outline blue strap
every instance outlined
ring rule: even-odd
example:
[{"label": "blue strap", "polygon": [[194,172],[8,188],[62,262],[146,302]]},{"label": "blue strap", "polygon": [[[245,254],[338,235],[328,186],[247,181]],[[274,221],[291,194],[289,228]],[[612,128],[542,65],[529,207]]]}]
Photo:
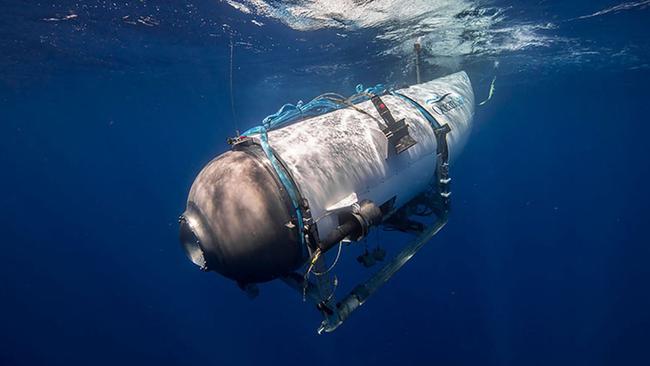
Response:
[{"label": "blue strap", "polygon": [[423,107],[418,103],[412,99],[411,98],[399,93],[392,91],[394,92],[391,92],[392,95],[397,96],[407,101],[417,109],[425,118],[431,124],[434,129],[437,129],[441,127],[441,124]]},{"label": "blue strap", "polygon": [[303,254],[307,255],[307,248],[304,233],[304,225],[302,211],[300,207],[300,202],[298,190],[293,181],[286,173],[281,164],[276,157],[268,141],[268,137],[267,128],[263,126],[260,126],[249,129],[246,133],[246,135],[255,134],[259,134],[260,144],[265,154],[271,163],[279,179],[290,197],[292,205],[296,215],[298,230],[301,246],[303,250]]}]

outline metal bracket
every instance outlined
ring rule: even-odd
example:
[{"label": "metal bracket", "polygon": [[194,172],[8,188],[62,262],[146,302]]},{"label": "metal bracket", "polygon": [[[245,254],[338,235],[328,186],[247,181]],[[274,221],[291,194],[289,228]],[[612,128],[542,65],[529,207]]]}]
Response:
[{"label": "metal bracket", "polygon": [[386,127],[381,129],[386,137],[390,146],[393,148],[389,150],[389,156],[400,154],[417,143],[409,134],[407,125],[404,119],[397,120],[396,122],[390,111],[378,95],[376,95],[370,98],[376,109],[386,124]]}]

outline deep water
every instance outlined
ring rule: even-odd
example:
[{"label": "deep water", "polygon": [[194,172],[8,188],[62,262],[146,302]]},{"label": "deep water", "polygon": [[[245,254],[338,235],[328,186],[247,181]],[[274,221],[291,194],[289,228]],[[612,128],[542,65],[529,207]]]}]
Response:
[{"label": "deep water", "polygon": [[[476,110],[473,130],[463,153],[453,166],[453,212],[446,228],[335,333],[316,336],[319,314],[282,283],[263,284],[259,298],[250,301],[233,283],[212,273],[203,273],[187,260],[178,243],[178,218],[195,175],[208,160],[227,149],[226,139],[235,129],[253,126],[284,103],[306,100],[328,90],[350,95],[357,83],[413,83],[412,70],[404,56],[379,56],[372,36],[356,29],[343,39],[333,30],[296,31],[270,18],[259,28],[226,3],[196,4],[194,12],[213,20],[219,33],[225,23],[236,29],[235,43],[271,35],[278,44],[297,44],[295,49],[234,44],[234,120],[231,109],[229,78],[230,36],[199,37],[192,17],[178,30],[160,29],[175,13],[159,15],[160,27],[125,28],[119,17],[96,10],[80,32],[40,20],[51,13],[45,5],[3,4],[0,85],[0,229],[0,365],[412,365],[649,365],[650,361],[650,247],[648,243],[650,156],[650,76],[647,27],[650,14],[644,7],[607,15],[586,25],[565,27],[570,37],[606,43],[612,52],[560,64],[559,50],[548,56],[546,48],[461,59],[458,69],[467,69],[479,101],[485,98],[493,75],[498,75],[493,99]],[[372,239],[393,254],[406,237],[375,233]],[[622,39],[633,43],[634,58],[620,63],[612,56]],[[449,73],[449,65],[426,64],[422,69],[426,79]],[[350,275],[358,273],[353,250],[342,255]],[[615,4],[600,2],[585,14]],[[353,277],[340,277],[346,285],[354,284]]]}]

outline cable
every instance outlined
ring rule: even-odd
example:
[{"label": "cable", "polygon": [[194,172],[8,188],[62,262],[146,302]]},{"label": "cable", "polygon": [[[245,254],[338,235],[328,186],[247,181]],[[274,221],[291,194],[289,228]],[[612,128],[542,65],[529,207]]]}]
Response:
[{"label": "cable", "polygon": [[233,77],[233,67],[234,45],[233,40],[231,34],[230,41],[230,58],[229,79],[230,91],[231,111],[233,120],[233,124],[235,128],[236,134],[239,135],[239,130],[236,117],[235,110],[234,96]]},{"label": "cable", "polygon": [[336,258],[335,259],[331,266],[326,270],[322,272],[317,272],[312,269],[311,272],[312,273],[317,276],[321,276],[326,274],[328,273],[335,267],[339,260],[342,251],[342,247],[343,241],[339,242],[339,246]]},{"label": "cable", "polygon": [[[382,122],[372,115],[354,105],[371,98],[375,95],[379,95],[385,93],[386,89],[382,84],[364,90],[361,84],[356,87],[357,93],[348,98],[335,93],[325,93],[318,96],[305,104],[301,101],[294,105],[289,103],[285,104],[275,113],[268,116],[263,119],[262,124],[267,130],[272,130],[306,117],[315,116],[343,108],[349,107],[368,116],[377,122],[380,127],[383,127]],[[233,45],[231,39],[231,95],[232,97],[232,49]],[[255,127],[244,132],[244,136],[257,132]],[[231,98],[231,104],[234,117],[234,100]]]}]

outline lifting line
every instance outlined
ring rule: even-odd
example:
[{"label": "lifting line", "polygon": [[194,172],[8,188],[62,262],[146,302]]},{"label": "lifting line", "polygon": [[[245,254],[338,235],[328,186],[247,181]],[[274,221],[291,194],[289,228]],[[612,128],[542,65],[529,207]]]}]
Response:
[{"label": "lifting line", "polygon": [[234,96],[233,77],[233,67],[234,45],[231,33],[230,40],[230,56],[229,79],[230,93],[231,111],[233,120],[233,124],[235,128],[236,135],[239,136],[239,130],[236,117],[235,110]]}]

